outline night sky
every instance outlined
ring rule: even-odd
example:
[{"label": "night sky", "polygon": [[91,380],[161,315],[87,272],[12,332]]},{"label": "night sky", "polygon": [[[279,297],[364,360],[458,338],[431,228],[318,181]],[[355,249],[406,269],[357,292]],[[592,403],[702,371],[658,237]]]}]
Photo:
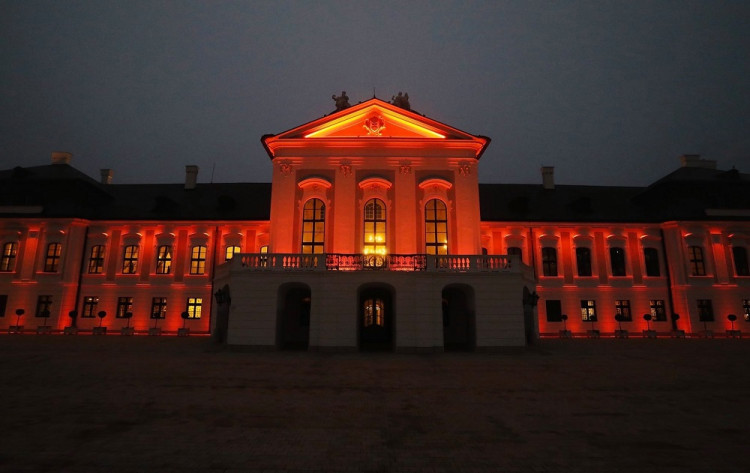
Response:
[{"label": "night sky", "polygon": [[503,1],[347,2],[219,1],[0,1],[0,168],[48,164],[52,150],[73,152],[73,165],[98,180],[99,168],[114,168],[114,183],[182,182],[186,163],[200,165],[199,182],[221,182],[269,182],[272,168],[259,140],[263,134],[279,133],[334,111],[332,96],[346,90],[353,104],[376,96],[387,101],[400,90],[408,93],[414,110],[467,132],[489,136],[493,141],[480,163],[480,182],[539,183],[541,165],[555,165],[556,181],[561,184],[646,185],[677,168],[681,154],[699,154],[718,161],[719,168],[750,172],[750,1],[621,1],[561,2]]}]

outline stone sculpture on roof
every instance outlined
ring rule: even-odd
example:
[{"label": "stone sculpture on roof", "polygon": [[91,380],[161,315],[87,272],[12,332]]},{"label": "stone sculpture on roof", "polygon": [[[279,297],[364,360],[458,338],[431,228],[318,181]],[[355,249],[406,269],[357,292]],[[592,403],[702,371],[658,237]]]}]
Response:
[{"label": "stone sculpture on roof", "polygon": [[335,102],[336,108],[336,112],[343,110],[350,107],[349,101],[349,97],[347,96],[345,91],[342,91],[341,96],[332,95],[332,98]]}]

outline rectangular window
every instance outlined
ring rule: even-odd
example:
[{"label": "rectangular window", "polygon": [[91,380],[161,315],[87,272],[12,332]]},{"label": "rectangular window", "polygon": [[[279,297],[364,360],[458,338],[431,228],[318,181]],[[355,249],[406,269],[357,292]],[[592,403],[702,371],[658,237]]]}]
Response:
[{"label": "rectangular window", "polygon": [[622,321],[632,321],[632,317],[630,304],[630,300],[616,300],[615,309],[615,315],[622,315]]},{"label": "rectangular window", "polygon": [[625,252],[623,248],[617,247],[611,247],[610,251],[611,271],[613,276],[626,276],[626,269]]},{"label": "rectangular window", "polygon": [[2,254],[0,261],[0,272],[9,272],[14,270],[17,253],[18,244],[15,242],[9,242],[4,244]]},{"label": "rectangular window", "polygon": [[6,310],[7,306],[7,302],[8,296],[6,295],[0,295],[0,317],[4,317],[5,315]]},{"label": "rectangular window", "polygon": [[590,322],[597,321],[596,305],[594,300],[581,300],[581,314],[583,322]]},{"label": "rectangular window", "polygon": [[83,309],[81,315],[82,318],[94,318],[96,315],[96,310],[99,300],[99,296],[86,296],[83,300]]},{"label": "rectangular window", "polygon": [[733,247],[732,250],[735,269],[735,274],[738,276],[750,276],[750,269],[748,266],[748,260],[746,248],[742,247]]},{"label": "rectangular window", "polygon": [[591,264],[591,249],[584,247],[577,247],[576,250],[576,260],[577,266],[578,276],[584,277],[588,277],[592,275]]},{"label": "rectangular window", "polygon": [[188,314],[188,319],[200,319],[201,317],[202,302],[202,298],[189,297],[187,300],[187,306],[186,310]]},{"label": "rectangular window", "polygon": [[546,317],[548,322],[558,322],[562,321],[562,317],[561,300],[546,300]]},{"label": "rectangular window", "polygon": [[646,273],[646,276],[653,277],[660,277],[660,266],[658,256],[658,250],[654,248],[644,248],[644,257]]},{"label": "rectangular window", "polygon": [[50,243],[47,247],[44,269],[45,272],[57,272],[59,268],[59,264],[61,253],[61,243]]},{"label": "rectangular window", "polygon": [[552,247],[542,247],[542,267],[544,276],[549,276],[553,277],[557,276],[557,261],[556,248]]},{"label": "rectangular window", "polygon": [[118,297],[118,301],[116,314],[116,318],[126,318],[125,315],[127,313],[132,313],[133,297]]},{"label": "rectangular window", "polygon": [[708,299],[698,299],[697,302],[698,309],[699,321],[703,322],[707,322],[714,321],[714,314],[712,304],[712,300]]},{"label": "rectangular window", "polygon": [[508,247],[507,250],[507,255],[510,256],[516,256],[518,257],[519,261],[523,262],[522,249],[519,247]]},{"label": "rectangular window", "polygon": [[205,270],[206,256],[206,246],[198,245],[192,247],[191,258],[190,275],[200,275],[204,274]]},{"label": "rectangular window", "polygon": [[51,295],[39,295],[37,301],[35,316],[37,317],[41,317],[48,318],[51,310],[52,298]]},{"label": "rectangular window", "polygon": [[105,247],[102,245],[96,245],[91,247],[88,269],[88,274],[100,274],[103,272],[104,260],[104,253]]},{"label": "rectangular window", "polygon": [[227,246],[225,252],[225,261],[229,261],[236,255],[241,253],[241,248],[238,246]]},{"label": "rectangular window", "polygon": [[167,298],[163,297],[152,297],[152,303],[150,317],[152,319],[164,319],[166,315]]},{"label": "rectangular window", "polygon": [[129,245],[125,246],[123,254],[123,263],[122,274],[135,274],[137,270],[138,263],[138,259],[139,247],[136,245]]},{"label": "rectangular window", "polygon": [[666,321],[666,313],[664,300],[650,300],[650,311],[653,321]]},{"label": "rectangular window", "polygon": [[169,274],[171,270],[172,258],[172,247],[168,245],[163,245],[158,247],[157,251],[157,255],[156,274]]},{"label": "rectangular window", "polygon": [[690,266],[691,274],[693,276],[704,276],[706,275],[704,258],[703,253],[703,248],[699,246],[690,246],[688,249],[688,254]]},{"label": "rectangular window", "polygon": [[750,299],[743,299],[743,314],[745,321],[746,321],[750,322]]}]

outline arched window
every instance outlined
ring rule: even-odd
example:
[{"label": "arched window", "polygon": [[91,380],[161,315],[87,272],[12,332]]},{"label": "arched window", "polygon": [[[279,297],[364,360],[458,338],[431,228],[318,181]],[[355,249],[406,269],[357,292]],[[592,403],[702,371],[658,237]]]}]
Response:
[{"label": "arched window", "polygon": [[426,253],[432,255],[443,255],[448,254],[447,214],[445,203],[437,199],[433,199],[428,201],[425,207],[425,239]]},{"label": "arched window", "polygon": [[364,254],[382,255],[386,255],[386,226],[385,205],[380,199],[371,199],[365,204],[364,229]]},{"label": "arched window", "polygon": [[324,254],[325,213],[325,204],[319,199],[310,199],[305,203],[303,211],[302,246],[302,254]]}]

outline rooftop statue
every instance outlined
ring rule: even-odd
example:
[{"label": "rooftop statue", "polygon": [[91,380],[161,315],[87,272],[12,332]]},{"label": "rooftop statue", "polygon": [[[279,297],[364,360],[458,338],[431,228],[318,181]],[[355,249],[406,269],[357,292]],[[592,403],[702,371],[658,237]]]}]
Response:
[{"label": "rooftop statue", "polygon": [[406,110],[411,110],[409,102],[409,98],[408,93],[403,94],[399,90],[397,96],[392,97],[391,105],[392,104]]},{"label": "rooftop statue", "polygon": [[335,102],[337,112],[345,109],[350,107],[349,101],[349,97],[347,96],[345,91],[342,91],[341,96],[332,95],[332,98]]}]

